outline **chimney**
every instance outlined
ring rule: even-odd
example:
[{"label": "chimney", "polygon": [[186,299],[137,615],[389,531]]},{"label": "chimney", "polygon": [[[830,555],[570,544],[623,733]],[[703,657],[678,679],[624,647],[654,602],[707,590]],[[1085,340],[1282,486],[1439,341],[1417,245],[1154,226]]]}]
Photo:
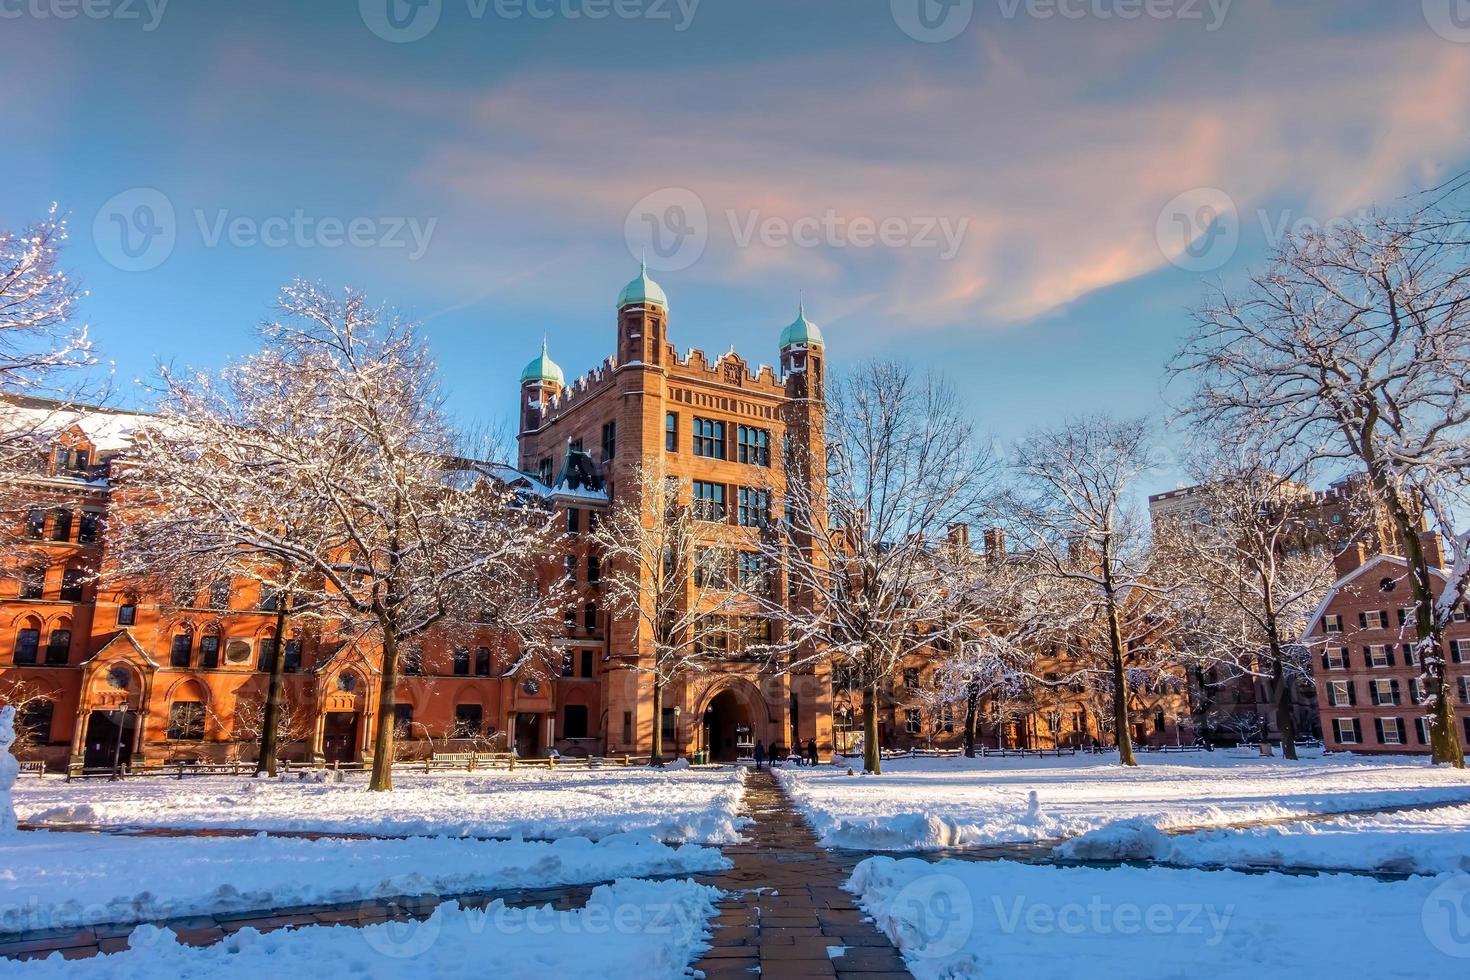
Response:
[{"label": "chimney", "polygon": [[1002,528],[992,527],[986,529],[984,533],[984,550],[987,557],[998,559],[1004,557],[1006,552],[1005,532]]},{"label": "chimney", "polygon": [[969,544],[969,529],[967,524],[951,524],[948,529],[948,539],[951,545],[961,548],[968,548]]},{"label": "chimney", "polygon": [[1334,557],[1335,572],[1339,578],[1345,577],[1363,565],[1366,559],[1366,550],[1364,544],[1360,541],[1353,541],[1347,545],[1343,551],[1337,553]]},{"label": "chimney", "polygon": [[1435,530],[1421,530],[1419,535],[1426,562],[1430,569],[1444,569],[1445,565],[1444,554],[1441,538]]}]

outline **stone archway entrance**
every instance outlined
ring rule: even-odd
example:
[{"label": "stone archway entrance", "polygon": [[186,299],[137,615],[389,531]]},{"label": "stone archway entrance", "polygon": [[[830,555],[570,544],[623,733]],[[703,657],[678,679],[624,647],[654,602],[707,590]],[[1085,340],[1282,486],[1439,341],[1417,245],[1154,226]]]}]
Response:
[{"label": "stone archway entrance", "polygon": [[129,766],[136,733],[136,714],[129,710],[100,710],[92,712],[87,724],[83,753],[83,768],[88,769],[109,769]]},{"label": "stone archway entrance", "polygon": [[751,754],[756,738],[755,721],[747,704],[732,689],[725,689],[710,699],[705,708],[702,719],[701,746],[708,753],[711,761],[731,761]]}]

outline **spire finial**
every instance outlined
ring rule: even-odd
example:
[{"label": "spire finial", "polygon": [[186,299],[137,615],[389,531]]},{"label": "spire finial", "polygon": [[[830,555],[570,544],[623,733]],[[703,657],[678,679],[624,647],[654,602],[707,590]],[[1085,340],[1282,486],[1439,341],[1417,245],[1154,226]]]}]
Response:
[{"label": "spire finial", "polygon": [[646,252],[646,247],[642,250],[640,264],[640,275],[646,277],[647,273]]},{"label": "spire finial", "polygon": [[799,319],[805,319],[804,308],[804,290],[799,290]]}]

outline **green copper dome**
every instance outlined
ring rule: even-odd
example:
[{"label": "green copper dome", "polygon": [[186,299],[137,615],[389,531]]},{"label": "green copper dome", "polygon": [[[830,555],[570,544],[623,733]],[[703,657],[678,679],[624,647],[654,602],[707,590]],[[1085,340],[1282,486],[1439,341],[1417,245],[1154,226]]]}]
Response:
[{"label": "green copper dome", "polygon": [[521,377],[521,383],[548,381],[553,382],[558,385],[564,385],[564,374],[562,370],[548,355],[546,339],[543,339],[543,347],[540,355],[529,363],[524,370]]},{"label": "green copper dome", "polygon": [[783,348],[800,345],[815,347],[824,347],[824,338],[819,328],[804,316],[804,303],[799,308],[798,319],[784,329],[780,337],[779,347]]},{"label": "green copper dome", "polygon": [[662,288],[648,276],[645,260],[638,276],[627,284],[619,295],[617,305],[619,309],[630,305],[653,304],[668,308],[667,298]]}]

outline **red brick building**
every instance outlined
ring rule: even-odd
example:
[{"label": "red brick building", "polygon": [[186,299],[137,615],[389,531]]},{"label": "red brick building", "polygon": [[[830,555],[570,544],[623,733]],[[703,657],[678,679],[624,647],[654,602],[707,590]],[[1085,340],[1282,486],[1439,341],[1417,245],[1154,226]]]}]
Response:
[{"label": "red brick building", "polygon": [[[1404,559],[1386,554],[1366,559],[1364,548],[1355,545],[1339,556],[1338,570],[1342,574],[1309,624],[1306,636],[1312,645],[1313,665],[1325,744],[1331,750],[1429,754],[1427,725],[1419,682],[1420,669],[1412,654],[1415,637],[1413,603]],[[1470,628],[1462,603],[1445,632],[1446,658],[1462,736],[1470,740]],[[1437,564],[1440,553],[1437,542],[1431,542],[1430,555]],[[1436,568],[1436,581],[1443,587],[1446,577]]]}]

